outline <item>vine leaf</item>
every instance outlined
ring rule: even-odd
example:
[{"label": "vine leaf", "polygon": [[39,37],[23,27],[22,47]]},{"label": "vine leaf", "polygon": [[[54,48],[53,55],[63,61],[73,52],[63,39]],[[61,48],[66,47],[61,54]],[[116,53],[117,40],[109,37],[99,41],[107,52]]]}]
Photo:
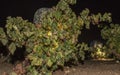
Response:
[{"label": "vine leaf", "polygon": [[8,40],[6,39],[0,39],[3,45],[5,46],[8,42]]},{"label": "vine leaf", "polygon": [[11,43],[8,48],[11,54],[13,55],[16,49],[16,47],[14,43]]},{"label": "vine leaf", "polygon": [[49,58],[47,64],[50,68],[51,67],[53,63]]}]

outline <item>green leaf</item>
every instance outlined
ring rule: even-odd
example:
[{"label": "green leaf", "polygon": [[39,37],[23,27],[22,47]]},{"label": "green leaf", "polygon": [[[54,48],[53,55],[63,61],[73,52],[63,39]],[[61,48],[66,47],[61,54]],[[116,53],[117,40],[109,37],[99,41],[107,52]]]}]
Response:
[{"label": "green leaf", "polygon": [[38,75],[38,71],[37,70],[33,70],[33,71],[32,75]]},{"label": "green leaf", "polygon": [[65,1],[69,4],[73,4],[71,5],[76,4],[77,0],[63,0]]},{"label": "green leaf", "polygon": [[49,60],[48,58],[47,64],[50,68],[51,67],[53,63],[50,58]]},{"label": "green leaf", "polygon": [[54,14],[56,19],[59,20],[61,19],[61,15],[62,16],[60,11],[56,11]]},{"label": "green leaf", "polygon": [[6,39],[0,39],[3,45],[5,46],[8,42],[8,40]]},{"label": "green leaf", "polygon": [[11,43],[8,48],[11,54],[15,54],[14,53],[16,49],[16,45],[13,43]]},{"label": "green leaf", "polygon": [[49,72],[44,75],[52,75],[52,72]]},{"label": "green leaf", "polygon": [[13,72],[11,73],[9,74],[11,75],[18,75],[14,72]]}]

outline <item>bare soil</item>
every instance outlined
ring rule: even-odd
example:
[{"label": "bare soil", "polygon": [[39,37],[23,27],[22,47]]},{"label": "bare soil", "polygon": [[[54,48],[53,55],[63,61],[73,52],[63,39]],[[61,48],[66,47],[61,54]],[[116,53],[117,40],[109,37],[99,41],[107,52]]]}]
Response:
[{"label": "bare soil", "polygon": [[104,61],[92,60],[88,60],[90,61],[85,61],[85,63],[86,64],[82,65],[81,64],[77,66],[67,67],[64,69],[64,71],[59,70],[53,73],[55,74],[52,75],[120,75],[120,63],[116,63],[115,61]]},{"label": "bare soil", "polygon": [[3,62],[1,58],[0,61],[0,75],[3,75],[4,72],[9,73],[12,71],[13,67],[13,65],[8,63]]},{"label": "bare soil", "polygon": [[[85,61],[84,65],[79,64],[78,66],[67,67],[66,66],[64,70],[58,70],[53,73],[53,75],[120,75],[120,63],[116,63],[115,61],[104,61],[92,60],[88,60],[86,61]],[[0,75],[2,75],[3,72],[7,72],[8,73],[12,71],[13,67],[13,65],[8,63],[2,63],[0,59]]]}]

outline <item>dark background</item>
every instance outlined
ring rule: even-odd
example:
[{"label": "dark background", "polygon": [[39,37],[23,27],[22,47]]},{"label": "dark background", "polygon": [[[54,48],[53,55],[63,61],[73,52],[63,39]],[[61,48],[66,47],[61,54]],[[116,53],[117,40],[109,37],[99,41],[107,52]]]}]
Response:
[{"label": "dark background", "polygon": [[[10,16],[14,17],[19,16],[24,17],[22,18],[27,19],[32,22],[33,16],[36,10],[43,7],[51,7],[56,5],[59,0],[1,0],[0,3],[0,27],[4,27],[5,23],[6,17]],[[119,0],[114,0],[116,1],[112,0],[77,0],[77,4],[70,7],[77,13],[75,14],[79,14],[83,9],[88,8],[90,9],[91,13],[96,13],[100,12],[103,13],[108,12],[112,13],[113,22],[116,23],[120,23],[120,6],[119,8],[120,3]],[[81,35],[80,39],[84,41],[94,40],[101,40],[100,35],[100,30],[96,27],[94,26],[90,29],[92,30],[87,30],[83,31],[84,35]]]}]

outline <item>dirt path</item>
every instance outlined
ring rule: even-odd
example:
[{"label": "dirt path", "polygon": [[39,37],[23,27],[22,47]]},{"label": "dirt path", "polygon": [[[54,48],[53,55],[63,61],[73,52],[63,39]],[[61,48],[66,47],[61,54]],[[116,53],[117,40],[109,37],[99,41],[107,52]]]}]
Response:
[{"label": "dirt path", "polygon": [[[53,73],[53,75],[120,75],[120,63],[117,63],[113,61],[108,61],[110,62],[106,61],[85,61],[85,64],[84,65],[72,66],[71,68],[69,67],[65,67],[64,71],[58,70]],[[1,63],[0,61],[0,75],[3,75],[1,74],[5,71],[9,73],[12,69],[13,67],[13,65],[6,63]]]},{"label": "dirt path", "polygon": [[12,71],[13,67],[13,65],[6,63],[1,62],[1,58],[0,60],[0,75],[2,75],[4,71],[5,72],[10,73]]},{"label": "dirt path", "polygon": [[75,66],[71,68],[65,68],[65,70],[63,71],[60,70],[55,72],[54,75],[120,75],[120,63],[117,63],[113,61],[108,61],[110,62],[106,61],[86,61],[84,65]]}]

